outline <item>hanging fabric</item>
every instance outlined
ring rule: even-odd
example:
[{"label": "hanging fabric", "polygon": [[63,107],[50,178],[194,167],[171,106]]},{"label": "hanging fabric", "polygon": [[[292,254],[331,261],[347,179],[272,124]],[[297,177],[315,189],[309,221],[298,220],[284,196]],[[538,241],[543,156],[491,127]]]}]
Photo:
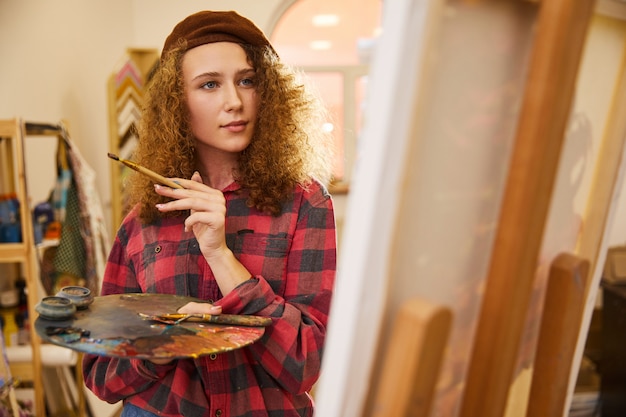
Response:
[{"label": "hanging fabric", "polygon": [[108,239],[98,196],[94,186],[94,174],[71,141],[66,129],[62,128],[58,137],[57,160],[57,179],[49,201],[53,208],[56,223],[60,225],[59,246],[47,248],[42,256],[41,275],[42,285],[49,295],[55,294],[64,286],[77,285],[89,288],[94,294],[98,294],[105,261],[105,252],[108,247]]}]

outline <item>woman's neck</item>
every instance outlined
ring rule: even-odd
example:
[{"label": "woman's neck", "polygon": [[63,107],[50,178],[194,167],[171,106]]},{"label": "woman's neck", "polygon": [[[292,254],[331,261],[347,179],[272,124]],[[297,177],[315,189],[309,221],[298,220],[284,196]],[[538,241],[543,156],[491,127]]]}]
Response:
[{"label": "woman's neck", "polygon": [[234,180],[234,174],[238,168],[239,154],[223,151],[210,146],[202,146],[197,143],[196,150],[196,156],[197,164],[196,168],[202,177],[203,183],[213,188],[221,190],[231,184]]},{"label": "woman's neck", "polygon": [[218,159],[211,159],[207,160],[206,158],[202,160],[199,160],[196,168],[202,177],[203,183],[213,188],[221,190],[231,184],[234,180],[234,172],[237,166],[236,163],[230,160]]}]

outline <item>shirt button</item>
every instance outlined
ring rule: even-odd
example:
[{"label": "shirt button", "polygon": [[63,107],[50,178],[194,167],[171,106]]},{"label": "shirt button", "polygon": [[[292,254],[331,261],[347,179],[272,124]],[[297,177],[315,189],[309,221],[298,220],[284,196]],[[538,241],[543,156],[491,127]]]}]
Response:
[{"label": "shirt button", "polygon": [[216,417],[220,417],[222,415],[222,411],[223,410],[220,409],[216,410],[215,415]]},{"label": "shirt button", "polygon": [[157,245],[154,249],[155,254],[156,253],[160,253],[161,249],[161,248],[160,244],[158,247]]},{"label": "shirt button", "polygon": [[[217,354],[213,353],[209,355],[210,360],[216,360],[217,358]],[[221,411],[220,412],[221,414]]]}]

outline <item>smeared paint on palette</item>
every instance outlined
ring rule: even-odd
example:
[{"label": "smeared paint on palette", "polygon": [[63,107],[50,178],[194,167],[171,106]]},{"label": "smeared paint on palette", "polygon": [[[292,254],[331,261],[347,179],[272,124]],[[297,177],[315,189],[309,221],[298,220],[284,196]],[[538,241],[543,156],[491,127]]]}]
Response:
[{"label": "smeared paint on palette", "polygon": [[178,324],[166,324],[144,319],[139,314],[155,316],[166,313],[173,313],[188,302],[201,300],[190,297],[161,294],[119,294],[95,297],[87,309],[77,311],[70,320],[49,320],[39,316],[35,322],[35,330],[42,340],[80,352],[113,357],[150,359],[183,358],[196,357],[233,350],[252,344],[264,334],[264,327],[235,326],[191,321],[185,321]]}]

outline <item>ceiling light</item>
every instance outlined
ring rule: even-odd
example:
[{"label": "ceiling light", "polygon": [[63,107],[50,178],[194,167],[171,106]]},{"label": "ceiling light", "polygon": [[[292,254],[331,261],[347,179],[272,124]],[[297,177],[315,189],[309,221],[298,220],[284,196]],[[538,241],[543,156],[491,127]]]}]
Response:
[{"label": "ceiling light", "polygon": [[312,24],[317,27],[322,27],[337,26],[340,20],[338,15],[334,14],[321,14],[313,16],[312,20]]},{"label": "ceiling light", "polygon": [[309,47],[314,50],[327,50],[331,48],[332,46],[332,42],[325,40],[316,40],[311,42],[310,41]]}]

